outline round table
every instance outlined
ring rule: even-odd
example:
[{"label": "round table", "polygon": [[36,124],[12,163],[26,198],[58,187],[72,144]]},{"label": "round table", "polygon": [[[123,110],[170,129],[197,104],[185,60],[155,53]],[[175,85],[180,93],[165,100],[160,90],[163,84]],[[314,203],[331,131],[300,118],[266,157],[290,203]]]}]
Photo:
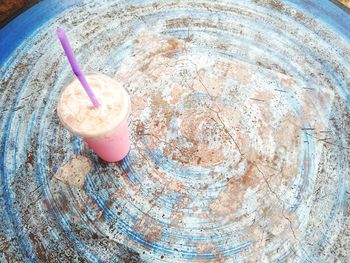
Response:
[{"label": "round table", "polygon": [[[350,12],[329,1],[306,0],[186,1],[179,0],[163,1],[102,1],[78,0],[72,1],[44,0],[29,9],[0,30],[0,255],[0,262],[268,262],[346,262],[350,260],[349,190],[350,128]],[[73,76],[55,33],[57,27],[65,27],[78,60],[85,72],[102,72],[118,80],[131,95],[132,113],[129,119],[132,147],[127,157],[119,163],[106,163],[89,150],[82,139],[71,134],[60,125],[56,112],[58,94]],[[62,168],[71,171],[62,181]]]}]

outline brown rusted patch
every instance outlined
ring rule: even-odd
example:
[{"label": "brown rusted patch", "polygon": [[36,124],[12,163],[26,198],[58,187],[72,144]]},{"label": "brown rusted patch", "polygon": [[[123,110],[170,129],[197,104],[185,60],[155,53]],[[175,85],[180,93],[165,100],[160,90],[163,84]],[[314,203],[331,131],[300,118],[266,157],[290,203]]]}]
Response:
[{"label": "brown rusted patch", "polygon": [[149,146],[153,149],[157,149],[159,145],[163,140],[163,136],[165,133],[168,127],[166,126],[164,122],[160,122],[158,121],[159,117],[155,118],[157,119],[153,119],[150,123],[150,127],[145,131],[145,136],[147,136],[148,146]]},{"label": "brown rusted patch", "polygon": [[293,240],[294,238],[294,242],[296,242],[295,238],[298,238],[302,236],[302,232],[301,234],[297,229],[300,223],[297,219],[294,213],[290,213],[289,215],[283,215],[282,211],[272,210],[270,216],[269,214],[270,226],[270,230],[273,235],[277,237],[282,237],[286,239]]},{"label": "brown rusted patch", "polygon": [[[23,73],[28,74],[29,70],[29,66],[27,60],[28,62],[28,54],[26,54],[22,57],[21,61],[16,64],[15,65],[13,71],[14,72],[19,72]],[[5,90],[9,87],[11,87],[11,83],[15,82],[16,84],[16,74],[12,74],[7,78],[2,78],[0,83],[2,88],[2,92],[7,91]]]},{"label": "brown rusted patch", "polygon": [[250,163],[248,167],[247,171],[244,176],[243,176],[241,180],[242,184],[246,187],[250,187],[255,188],[257,185],[259,181],[260,180],[257,180],[256,172],[254,164]]},{"label": "brown rusted patch", "polygon": [[87,203],[93,210],[96,214],[96,218],[93,220],[96,221],[102,218],[104,211],[100,209],[97,203],[95,203],[83,190],[82,195],[82,196]]},{"label": "brown rusted patch", "polygon": [[216,62],[215,66],[223,72],[225,77],[233,79],[237,81],[241,84],[246,84],[251,83],[251,77],[254,73],[254,70],[244,63],[233,61],[229,63],[227,62],[219,61],[221,62]]},{"label": "brown rusted patch", "polygon": [[[298,121],[298,119],[294,116],[290,115],[286,115],[281,121],[279,125],[273,132],[273,137],[277,145],[283,146],[287,149],[292,149],[296,147],[298,147],[299,135],[301,131],[300,129],[301,125],[297,125]],[[293,119],[293,122],[288,121]]]},{"label": "brown rusted patch", "polygon": [[77,200],[78,204],[77,207],[81,213],[86,213],[88,210],[86,206],[82,200],[83,199],[78,198]]},{"label": "brown rusted patch", "polygon": [[304,14],[300,12],[296,12],[296,14],[295,15],[298,20],[302,21],[306,21],[307,19],[307,18]]},{"label": "brown rusted patch", "polygon": [[124,199],[125,198],[127,194],[124,189],[125,188],[119,187],[115,192],[111,194],[110,199],[111,204],[114,200],[120,199]]},{"label": "brown rusted patch", "polygon": [[149,215],[145,214],[140,220],[136,222],[134,226],[134,230],[138,233],[142,234],[146,240],[150,241],[154,241],[158,240],[161,236],[161,233],[163,229],[163,227],[158,224],[156,220],[150,217]]},{"label": "brown rusted patch", "polygon": [[[298,242],[298,239],[303,235],[297,229],[300,223],[297,219],[294,213],[284,214],[278,205],[276,206],[267,208],[261,213],[262,218],[257,222],[256,222],[247,229],[247,232],[252,240],[256,240],[249,249],[249,254],[252,255],[249,262],[256,262],[255,260],[261,255],[260,250],[268,244],[272,242],[272,239],[288,240],[288,246],[283,249],[289,250],[292,247]],[[269,256],[273,257],[273,253]]]},{"label": "brown rusted patch", "polygon": [[227,184],[227,185],[226,189],[221,192],[216,200],[213,201],[209,206],[210,209],[214,215],[225,216],[231,214],[235,211],[237,211],[241,204],[243,197],[244,194],[240,187],[240,181],[235,179],[230,179]]},{"label": "brown rusted patch", "polygon": [[30,165],[34,166],[34,155],[32,151],[28,151],[27,153],[26,160],[26,164],[32,164]]},{"label": "brown rusted patch", "polygon": [[30,240],[31,240],[34,245],[36,253],[36,255],[42,262],[46,262],[48,259],[46,255],[46,250],[43,246],[40,239],[37,238],[34,234],[30,232],[28,236]]},{"label": "brown rusted patch", "polygon": [[[223,76],[224,73],[220,71],[215,74],[210,73],[204,68],[200,68],[198,65],[198,70],[197,74],[193,76],[192,85],[192,89],[198,92],[208,93],[208,95],[213,96],[219,96],[223,93],[222,92],[224,86],[224,82],[225,80]],[[204,66],[209,66],[207,65],[201,65]],[[215,67],[215,65],[212,66]]]},{"label": "brown rusted patch", "polygon": [[206,220],[210,219],[210,215],[209,211],[205,211],[201,210],[200,212],[196,213],[196,217],[199,219],[203,219]]},{"label": "brown rusted patch", "polygon": [[259,119],[260,126],[259,129],[259,134],[261,139],[264,140],[269,136],[271,132],[271,128],[270,123],[274,121],[274,114],[271,110],[271,109],[272,108],[267,105],[271,105],[272,100],[276,100],[276,96],[270,91],[264,90],[260,91],[257,91],[254,96],[254,98],[256,98],[264,102],[262,103],[256,103],[255,101],[251,100],[249,101],[255,104],[259,109],[259,111],[261,114],[262,119]]},{"label": "brown rusted patch", "polygon": [[175,19],[170,19],[166,21],[166,26],[167,28],[171,28],[188,27],[190,25],[191,19],[192,18],[179,18]]},{"label": "brown rusted patch", "polygon": [[175,39],[171,39],[167,40],[168,47],[166,48],[164,52],[164,56],[168,57],[169,58],[173,57],[177,51],[177,50],[179,47],[179,42]]},{"label": "brown rusted patch", "polygon": [[156,184],[160,183],[163,187],[162,190],[166,189],[167,191],[171,191],[179,193],[186,193],[187,190],[185,186],[182,182],[178,180],[173,178],[169,178],[167,173],[165,173],[162,169],[158,168],[159,169],[154,169],[152,173],[149,173],[149,179]]},{"label": "brown rusted patch", "polygon": [[[209,28],[218,28],[219,26],[223,27],[224,25],[216,23],[211,22],[209,21],[201,20],[193,18],[178,18],[174,19],[170,19],[166,21],[166,28],[170,29],[174,28],[185,27],[190,27]],[[196,7],[200,6],[199,5],[198,2]]]},{"label": "brown rusted patch", "polygon": [[175,192],[181,192],[185,191],[185,187],[184,187],[183,183],[182,183],[179,181],[174,180],[171,180],[167,181],[166,185],[168,190],[171,190]]},{"label": "brown rusted patch", "polygon": [[170,226],[175,227],[183,227],[183,223],[184,213],[183,211],[173,210],[173,212],[171,214],[172,221],[170,222]]},{"label": "brown rusted patch", "polygon": [[[308,124],[308,127],[314,129],[309,131],[309,132],[316,135],[318,131],[323,130],[327,130],[328,120],[324,117],[328,116],[332,109],[333,101],[334,103],[335,96],[334,92],[330,89],[326,87],[321,88],[323,89],[312,90],[304,91],[303,104],[303,120],[314,120]],[[307,127],[301,124],[302,128]]]},{"label": "brown rusted patch", "polygon": [[[154,60],[157,60],[162,58],[157,58],[158,55],[162,55],[164,57],[169,59],[173,57],[180,48],[180,44],[178,40],[174,39],[169,39],[166,41],[162,40],[164,39],[159,39],[159,45],[155,47],[151,47],[151,48],[148,52],[147,56],[145,56],[145,59],[151,62]],[[141,40],[139,44],[142,44]],[[144,71],[146,70],[142,70],[140,71]]]},{"label": "brown rusted patch", "polygon": [[[286,184],[290,181],[289,180],[296,177],[298,173],[299,155],[294,155],[295,152],[299,152],[300,145],[299,140],[300,142],[299,134],[300,136],[300,127],[288,121],[289,117],[287,116],[284,122],[283,122],[274,130],[273,135],[276,144],[278,148],[276,150],[280,152],[270,157],[265,165],[273,167],[282,173],[280,176],[274,177],[273,185]],[[283,160],[280,155],[280,154],[283,155]],[[279,160],[279,162],[276,161]]]},{"label": "brown rusted patch", "polygon": [[245,172],[244,176],[238,179],[236,178],[232,178],[228,180],[226,188],[220,192],[218,196],[209,206],[209,207],[214,216],[215,215],[223,216],[232,215],[241,207],[243,201],[244,195],[248,188],[256,188],[260,184],[262,179],[256,168],[255,164],[249,163],[247,168]]},{"label": "brown rusted patch", "polygon": [[207,243],[199,242],[197,244],[196,242],[196,247],[198,255],[199,254],[205,254],[209,253],[214,254],[215,250],[216,250],[216,246],[215,243],[211,243],[205,242]]},{"label": "brown rusted patch", "polygon": [[180,101],[181,97],[181,96],[186,95],[188,94],[188,90],[182,86],[176,83],[173,83],[170,88],[171,90],[171,97],[170,104],[175,105]]},{"label": "brown rusted patch", "polygon": [[[162,115],[165,120],[164,126],[165,125],[167,128],[172,118],[173,112],[174,114],[173,110],[166,100],[165,101],[159,92],[158,94],[154,94],[152,98],[154,108],[161,111]],[[158,119],[157,117],[156,119]]]},{"label": "brown rusted patch", "polygon": [[139,117],[141,113],[147,106],[147,98],[143,96],[137,96],[133,95],[135,96],[131,96],[132,112],[132,116]]},{"label": "brown rusted patch", "polygon": [[207,190],[209,186],[210,185],[206,184],[204,185],[199,185],[198,188],[200,190]]},{"label": "brown rusted patch", "polygon": [[205,243],[203,242],[199,242],[195,244],[196,246],[197,253],[200,255],[201,254],[212,254],[214,257],[214,259],[208,259],[210,258],[204,259],[206,258],[195,259],[194,262],[225,262],[225,257],[222,251],[218,251],[217,246],[214,242],[209,242]]},{"label": "brown rusted patch", "polygon": [[282,85],[287,88],[295,85],[296,83],[294,79],[290,78],[286,79],[282,79],[281,82]]},{"label": "brown rusted patch", "polygon": [[2,27],[22,12],[30,7],[34,4],[40,1],[36,0],[13,0],[11,1],[2,1],[0,7],[0,27]]},{"label": "brown rusted patch", "polygon": [[[209,207],[213,214],[221,216],[230,216],[240,208],[242,204],[245,192],[250,188],[271,194],[270,189],[266,184],[266,180],[273,188],[277,185],[286,184],[297,175],[297,171],[299,160],[292,158],[292,153],[298,150],[298,135],[300,131],[297,125],[288,122],[289,117],[288,115],[272,133],[278,147],[285,149],[282,153],[288,161],[282,160],[277,152],[271,155],[270,151],[256,151],[247,136],[243,136],[239,131],[237,134],[237,141],[243,153],[241,161],[246,162],[246,169],[244,174],[239,178],[232,178],[229,180],[226,188],[220,192],[218,198],[211,203]],[[293,150],[292,152],[286,152],[286,149]],[[269,118],[268,113],[265,117]]]},{"label": "brown rusted patch", "polygon": [[[223,153],[224,147],[228,142],[232,143],[226,127],[223,127],[223,124],[216,113],[200,106],[193,110],[195,104],[190,100],[187,102],[185,97],[185,103],[188,103],[189,107],[185,109],[181,116],[181,121],[180,126],[181,136],[168,142],[165,145],[164,154],[181,163],[194,165],[207,166],[218,164],[230,157],[225,157]],[[226,112],[233,111],[230,107],[223,105],[219,100],[216,104]],[[179,147],[186,142],[187,143],[187,147]],[[239,122],[238,118],[232,122]],[[209,142],[214,143],[212,146]],[[234,116],[237,113],[233,113]]]},{"label": "brown rusted patch", "polygon": [[258,159],[260,155],[255,149],[252,144],[252,142],[250,138],[244,133],[244,129],[241,129],[241,130],[237,132],[236,139],[236,141],[240,149],[240,150],[244,156],[242,156],[243,159],[251,163],[253,163]]},{"label": "brown rusted patch", "polygon": [[338,1],[347,7],[350,8],[350,0],[338,0]]},{"label": "brown rusted patch", "polygon": [[170,121],[171,121],[174,114],[173,108],[170,106],[166,100],[164,100],[160,93],[151,95],[153,107],[158,110],[152,113],[152,118],[149,124],[149,128],[143,130],[143,132],[146,136],[150,146],[154,149],[158,148],[159,144],[161,143],[162,135],[164,135],[169,126]]},{"label": "brown rusted patch", "polygon": [[146,63],[139,68],[140,71],[145,72],[148,70],[151,64],[151,62],[147,62],[149,63]]},{"label": "brown rusted patch", "polygon": [[[184,148],[180,149],[181,155],[173,155],[174,159],[184,163],[187,161],[192,164],[197,164],[199,158],[202,166],[217,164],[221,162],[225,159],[222,153],[223,147],[224,142],[229,140],[229,138],[225,132],[223,131],[221,126],[217,125],[215,118],[218,118],[213,114],[208,113],[202,114],[197,112],[191,111],[183,113],[183,120],[180,127],[182,134],[191,145],[191,147]],[[223,143],[216,148],[209,148],[209,141],[214,133],[220,134],[222,136],[219,136]]]},{"label": "brown rusted patch", "polygon": [[[315,113],[319,114],[321,111],[326,112],[327,115],[331,110],[332,104],[333,106],[334,97],[334,93],[332,90],[324,88],[323,88],[319,90],[318,91],[316,95],[317,97],[317,102],[314,111],[316,111]],[[324,119],[323,117],[322,120]]]},{"label": "brown rusted patch", "polygon": [[186,196],[182,196],[177,199],[180,203],[179,204],[175,204],[173,208],[176,209],[182,209],[187,208],[190,202],[190,198]]},{"label": "brown rusted patch", "polygon": [[272,8],[278,10],[278,11],[282,11],[284,10],[284,6],[281,2],[274,0],[272,1],[270,1],[269,4]]},{"label": "brown rusted patch", "polygon": [[138,122],[136,125],[136,134],[139,136],[143,136],[145,131],[145,128],[143,123],[142,122]]},{"label": "brown rusted patch", "polygon": [[[131,69],[122,70],[117,73],[117,79],[128,82],[139,81],[141,77],[145,79],[149,79],[153,82],[159,80],[163,76],[171,72],[170,64],[177,62],[174,58],[177,53],[181,54],[184,49],[184,40],[170,39],[166,40],[160,34],[145,32],[140,34],[135,42],[134,51],[137,55],[136,68],[134,67]],[[144,83],[142,80],[142,86]]]},{"label": "brown rusted patch", "polygon": [[127,185],[127,187],[132,193],[132,195],[138,195],[140,193],[142,185],[138,183],[135,184],[131,182],[127,176],[121,178],[124,182],[125,185]]},{"label": "brown rusted patch", "polygon": [[71,200],[67,194],[66,189],[60,189],[55,187],[55,188],[50,189],[52,190],[52,199],[51,199],[44,203],[46,204],[48,209],[51,209],[52,207],[52,211],[59,211],[64,214],[67,214],[71,212]]}]

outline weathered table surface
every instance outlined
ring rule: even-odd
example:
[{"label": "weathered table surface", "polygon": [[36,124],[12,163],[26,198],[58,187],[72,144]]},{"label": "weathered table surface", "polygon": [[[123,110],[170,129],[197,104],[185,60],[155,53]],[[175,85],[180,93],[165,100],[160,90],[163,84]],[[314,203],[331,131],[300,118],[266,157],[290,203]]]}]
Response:
[{"label": "weathered table surface", "polygon": [[[0,251],[0,262],[114,262],[208,262],[319,262],[350,262],[349,190],[350,128],[350,14],[329,1],[303,0],[286,1],[268,0],[224,1],[53,1],[40,2],[0,31]],[[60,125],[56,113],[57,96],[72,74],[55,35],[56,26],[65,27],[84,71],[101,71],[118,79],[131,94],[133,110],[129,120],[133,147],[127,158],[120,163],[108,164],[98,159],[79,138],[73,136]]]}]

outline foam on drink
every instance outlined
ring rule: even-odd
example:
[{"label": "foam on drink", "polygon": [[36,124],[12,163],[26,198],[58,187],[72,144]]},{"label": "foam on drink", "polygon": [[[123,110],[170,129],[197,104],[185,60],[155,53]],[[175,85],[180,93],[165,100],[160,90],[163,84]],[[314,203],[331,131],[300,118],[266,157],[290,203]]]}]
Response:
[{"label": "foam on drink", "polygon": [[109,77],[98,73],[86,75],[86,78],[95,95],[101,104],[99,108],[94,107],[82,87],[79,81],[76,79],[64,89],[60,97],[57,109],[59,118],[66,128],[75,134],[79,135],[86,138],[96,137],[104,135],[115,130],[119,124],[123,122],[128,116],[130,109],[130,100],[129,96],[121,84]]}]

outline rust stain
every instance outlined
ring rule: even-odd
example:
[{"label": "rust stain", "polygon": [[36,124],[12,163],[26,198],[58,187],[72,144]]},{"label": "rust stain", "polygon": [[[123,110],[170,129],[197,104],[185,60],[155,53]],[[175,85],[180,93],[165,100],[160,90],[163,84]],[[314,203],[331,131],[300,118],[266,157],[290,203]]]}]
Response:
[{"label": "rust stain", "polygon": [[164,51],[164,56],[165,56],[169,58],[173,57],[176,53],[178,48],[179,48],[179,42],[175,39],[170,39],[168,40],[167,41],[168,46]]},{"label": "rust stain", "polygon": [[78,198],[80,199],[77,199],[78,204],[77,207],[81,213],[86,213],[88,210],[87,206],[83,203],[82,199]]},{"label": "rust stain", "polygon": [[229,63],[227,62],[217,62],[215,66],[224,72],[224,77],[231,79],[237,80],[239,83],[245,85],[251,83],[251,77],[254,73],[251,68],[250,69],[246,64],[233,61]]},{"label": "rust stain", "polygon": [[199,242],[196,244],[197,252],[198,254],[211,253],[215,252],[216,248],[216,247],[215,243],[205,243]]},{"label": "rust stain", "polygon": [[[172,119],[172,116],[174,113],[173,109],[166,100],[164,100],[160,93],[153,95],[152,99],[154,107],[160,111],[161,114],[162,112],[162,117],[163,117],[165,121],[164,126],[167,127]],[[159,119],[159,116],[157,119],[155,116],[155,120]]]},{"label": "rust stain", "polygon": [[[285,240],[289,240],[288,246],[283,249],[287,250],[295,246],[299,241],[297,240],[303,235],[296,229],[300,224],[294,213],[285,214],[275,206],[271,208],[265,209],[262,215],[262,219],[252,225],[248,228],[248,232],[251,238],[256,241],[250,248],[249,253],[253,256],[249,258],[249,262],[254,262],[261,257],[261,249],[267,246],[271,241],[276,239]],[[276,251],[272,251],[268,255],[271,261],[276,255]]]},{"label": "rust stain", "polygon": [[142,112],[147,106],[147,98],[143,96],[140,96],[134,95],[132,96],[131,97],[132,109],[133,109],[131,114],[135,117],[140,117],[140,115]]},{"label": "rust stain", "polygon": [[166,21],[166,28],[171,28],[188,27],[190,24],[192,19],[188,17],[189,18],[180,18],[170,19]]},{"label": "rust stain", "polygon": [[[164,152],[166,155],[181,163],[194,165],[207,166],[218,164],[224,161],[228,156],[224,157],[223,151],[225,143],[230,140],[225,127],[223,127],[216,113],[209,111],[201,106],[195,109],[189,108],[188,110],[184,110],[181,116],[180,130],[182,135],[177,138],[170,141],[165,145]],[[230,107],[226,107],[222,102],[216,104],[221,106],[225,112],[232,111]],[[187,143],[188,147],[178,147],[185,143]],[[210,145],[210,140],[215,142],[215,145]],[[187,103],[191,103],[190,99]],[[237,115],[236,111],[233,115]],[[235,121],[239,121],[238,117]],[[184,98],[186,104],[186,98]]]},{"label": "rust stain", "polygon": [[168,58],[172,58],[180,47],[180,46],[179,42],[175,39],[170,39],[165,42],[163,41],[161,42],[162,46],[158,49],[157,50],[150,53],[150,54],[145,58],[148,59],[155,57],[160,54],[165,57]]},{"label": "rust stain", "polygon": [[226,188],[220,192],[218,196],[209,206],[210,210],[213,214],[213,216],[227,216],[229,215],[234,216],[234,213],[238,211],[241,206],[243,202],[244,196],[249,187],[250,188],[254,189],[261,185],[262,180],[261,176],[258,172],[255,165],[249,162],[243,175],[240,179],[232,178],[228,180]]},{"label": "rust stain", "polygon": [[176,198],[178,199],[176,200],[181,202],[178,204],[176,204],[172,207],[175,209],[183,209],[188,207],[190,203],[191,199],[189,197],[185,196],[180,196],[182,197]]},{"label": "rust stain", "polygon": [[[84,191],[81,193],[83,198],[87,203],[87,205],[91,207],[94,212],[95,212],[96,216],[93,220],[93,222],[95,222],[101,219],[103,216],[104,211],[100,209],[100,208],[96,202],[94,202]],[[82,205],[83,211],[87,208],[83,206]]]},{"label": "rust stain", "polygon": [[202,242],[198,242],[195,244],[197,251],[198,255],[203,254],[210,254],[214,256],[214,258],[209,258],[197,259],[193,261],[195,262],[225,262],[227,259],[228,258],[224,256],[223,252],[218,250],[217,245],[213,242],[205,242],[207,243]]},{"label": "rust stain", "polygon": [[29,238],[33,243],[35,247],[36,255],[42,262],[46,262],[48,259],[46,255],[46,251],[47,252],[41,241],[39,237],[37,237],[32,233],[30,232],[28,236],[29,236]]},{"label": "rust stain", "polygon": [[277,1],[271,1],[270,4],[271,7],[279,11],[283,11],[284,7],[284,6],[281,2]]},{"label": "rust stain", "polygon": [[[180,155],[173,155],[174,159],[182,163],[187,162],[191,163],[192,165],[199,164],[202,166],[207,166],[220,163],[225,160],[223,153],[223,144],[217,144],[220,146],[209,146],[209,140],[214,136],[223,142],[230,140],[227,135],[219,125],[215,125],[218,121],[215,114],[201,114],[199,108],[199,112],[192,111],[184,112],[183,115],[183,122],[181,123],[180,130],[186,141],[190,143],[191,146],[180,150]],[[168,149],[170,153],[172,149]]]},{"label": "rust stain", "polygon": [[181,97],[188,94],[188,90],[184,87],[183,86],[178,84],[179,83],[173,83],[170,88],[171,90],[171,98],[170,103],[171,105],[175,105],[179,102],[180,102]]},{"label": "rust stain", "polygon": [[115,192],[111,194],[110,199],[111,204],[113,201],[118,199],[122,199],[126,198],[127,194],[125,191],[126,190],[121,187],[119,187]]},{"label": "rust stain", "polygon": [[175,180],[167,180],[166,183],[167,189],[171,190],[172,191],[180,193],[181,192],[186,192],[186,189],[183,183],[179,181]]},{"label": "rust stain", "polygon": [[255,0],[256,3],[260,3],[265,4],[265,3],[270,7],[278,11],[283,12],[285,8],[283,4],[279,1],[275,0],[267,0],[269,1],[261,0]]},{"label": "rust stain", "polygon": [[281,84],[285,87],[287,88],[295,85],[296,83],[294,79],[290,78],[286,79],[282,79]]},{"label": "rust stain", "polygon": [[34,166],[34,155],[32,151],[28,151],[27,153],[26,160],[26,164],[32,164],[30,165]]},{"label": "rust stain", "polygon": [[214,215],[225,216],[233,213],[239,209],[241,205],[243,199],[244,193],[241,189],[241,185],[239,180],[234,179],[230,179],[227,184],[227,185],[226,189],[221,192],[216,200],[212,202],[209,206],[209,208],[213,214]]},{"label": "rust stain", "polygon": [[256,172],[254,168],[255,168],[254,164],[250,163],[248,166],[248,167],[247,171],[243,177],[242,176],[241,182],[245,187],[249,187],[254,188],[258,186],[259,180],[257,180]]},{"label": "rust stain", "polygon": [[138,233],[142,234],[146,240],[151,241],[155,241],[160,239],[162,231],[163,231],[163,227],[158,224],[156,220],[145,214],[140,220],[136,222],[134,226],[134,230]]},{"label": "rust stain", "polygon": [[184,225],[183,223],[184,213],[183,211],[175,210],[173,210],[171,214],[171,217],[172,219],[169,225],[173,227],[183,227]]},{"label": "rust stain", "polygon": [[338,0],[338,1],[347,7],[350,8],[350,0]]}]

